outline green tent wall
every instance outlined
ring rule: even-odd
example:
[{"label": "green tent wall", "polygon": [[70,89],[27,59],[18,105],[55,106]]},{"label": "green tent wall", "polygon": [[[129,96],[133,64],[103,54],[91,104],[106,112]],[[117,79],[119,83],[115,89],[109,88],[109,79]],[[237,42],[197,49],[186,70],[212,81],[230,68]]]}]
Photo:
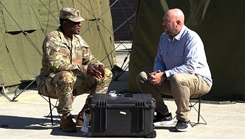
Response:
[{"label": "green tent wall", "polygon": [[134,39],[132,47],[132,52],[130,57],[129,72],[129,91],[134,92],[139,92],[139,89],[136,83],[135,79],[138,73],[143,70],[152,70],[153,66],[153,62],[157,51],[157,45],[161,34],[163,33],[162,20],[164,14],[168,9],[176,7],[182,9],[182,10],[186,16],[185,22],[188,27],[196,31],[203,40],[208,61],[212,74],[213,82],[213,86],[209,94],[205,95],[205,97],[215,99],[229,99],[235,96],[240,98],[245,96],[245,36],[243,35],[245,31],[244,23],[245,19],[244,12],[245,14],[245,1],[241,0],[236,1],[224,0],[190,0],[186,1],[180,0],[139,0],[139,3],[137,11],[136,25],[134,35]]},{"label": "green tent wall", "polygon": [[33,80],[35,76],[39,73],[41,66],[42,50],[41,48],[44,37],[50,32],[58,28],[59,24],[59,10],[63,7],[73,7],[78,9],[81,11],[81,15],[87,20],[82,23],[82,27],[81,35],[88,43],[92,52],[98,60],[102,61],[108,69],[111,69],[115,59],[113,31],[109,0],[92,0],[94,1],[86,0],[0,0],[0,55],[0,77],[2,82],[6,86],[11,86],[16,85],[25,80]]}]

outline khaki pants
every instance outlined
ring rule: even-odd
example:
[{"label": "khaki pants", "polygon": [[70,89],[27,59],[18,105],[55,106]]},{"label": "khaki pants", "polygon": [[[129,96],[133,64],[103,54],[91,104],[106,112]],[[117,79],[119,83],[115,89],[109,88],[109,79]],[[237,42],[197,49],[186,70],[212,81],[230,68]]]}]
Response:
[{"label": "khaki pants", "polygon": [[211,87],[205,82],[201,76],[194,74],[176,74],[169,78],[169,80],[165,80],[161,85],[152,85],[148,80],[149,76],[148,72],[142,72],[140,73],[139,73],[136,79],[138,85],[142,93],[147,93],[152,94],[153,97],[156,101],[156,108],[155,110],[163,115],[165,115],[169,113],[169,111],[167,107],[164,102],[161,94],[163,94],[173,96],[173,98],[176,104],[177,108],[176,115],[177,113],[177,120],[185,121],[189,121],[190,120],[189,115],[190,108],[189,107],[189,101],[191,96],[196,95],[202,95],[206,94],[210,91]]}]

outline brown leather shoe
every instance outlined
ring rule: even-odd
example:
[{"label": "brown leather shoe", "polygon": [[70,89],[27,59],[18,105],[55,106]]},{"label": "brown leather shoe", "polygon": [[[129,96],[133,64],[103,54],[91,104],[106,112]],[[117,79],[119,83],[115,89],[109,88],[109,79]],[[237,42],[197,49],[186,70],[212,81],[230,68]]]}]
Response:
[{"label": "brown leather shoe", "polygon": [[72,133],[77,131],[76,125],[75,124],[72,119],[72,117],[70,113],[66,114],[65,114],[61,117],[60,126],[60,127],[63,131]]}]

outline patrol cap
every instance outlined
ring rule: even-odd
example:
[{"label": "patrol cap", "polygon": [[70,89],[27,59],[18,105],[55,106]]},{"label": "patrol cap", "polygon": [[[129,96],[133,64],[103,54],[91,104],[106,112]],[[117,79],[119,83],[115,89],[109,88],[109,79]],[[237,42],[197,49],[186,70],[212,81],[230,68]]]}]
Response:
[{"label": "patrol cap", "polygon": [[60,11],[60,19],[69,19],[70,21],[77,22],[81,22],[85,20],[85,19],[80,16],[80,11],[76,9],[72,8],[62,8]]}]

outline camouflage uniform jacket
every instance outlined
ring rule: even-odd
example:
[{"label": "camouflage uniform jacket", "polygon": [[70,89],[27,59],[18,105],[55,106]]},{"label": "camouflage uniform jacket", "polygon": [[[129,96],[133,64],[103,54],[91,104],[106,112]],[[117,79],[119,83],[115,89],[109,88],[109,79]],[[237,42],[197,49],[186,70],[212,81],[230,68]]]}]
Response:
[{"label": "camouflage uniform jacket", "polygon": [[71,39],[65,36],[61,30],[61,28],[56,29],[58,30],[52,32],[47,35],[43,43],[42,47],[43,51],[42,66],[40,74],[37,78],[37,83],[40,82],[46,78],[51,76],[52,77],[57,73],[61,71],[73,71],[74,75],[77,76],[81,76],[87,73],[87,67],[89,64],[98,65],[104,65],[98,61],[90,52],[88,44],[82,39],[80,35],[73,35],[73,38]]}]

